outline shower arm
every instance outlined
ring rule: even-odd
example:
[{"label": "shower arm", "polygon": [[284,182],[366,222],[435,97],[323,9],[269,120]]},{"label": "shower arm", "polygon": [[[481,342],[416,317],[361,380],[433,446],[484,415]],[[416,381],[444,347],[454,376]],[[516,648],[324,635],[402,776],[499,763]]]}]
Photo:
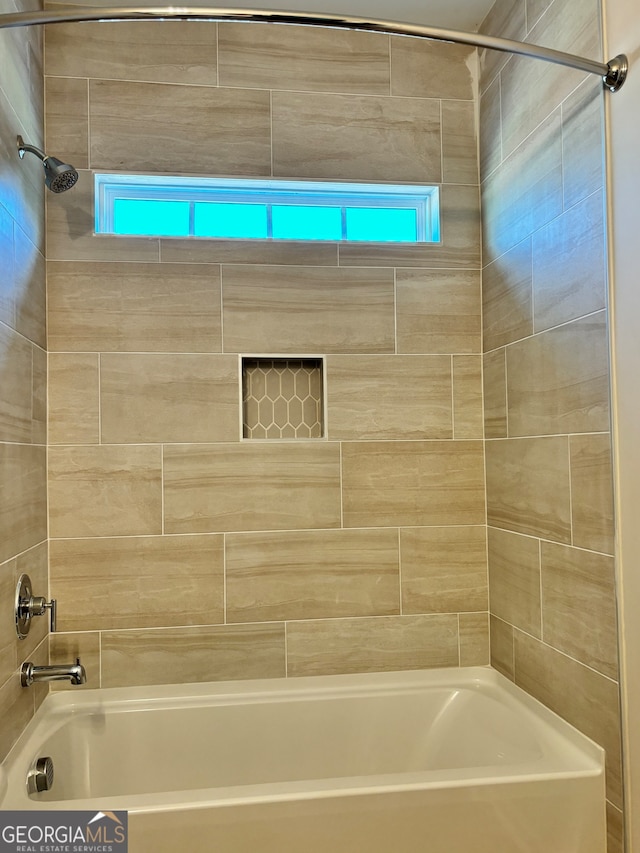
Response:
[{"label": "shower arm", "polygon": [[47,154],[35,146],[25,143],[22,137],[18,134],[17,141],[18,152],[20,159],[23,159],[25,151],[35,154],[38,158],[44,162],[47,158]]},{"label": "shower arm", "polygon": [[606,63],[532,44],[480,34],[399,22],[358,17],[291,11],[275,11],[210,7],[124,7],[87,8],[79,7],[55,11],[51,10],[0,14],[0,29],[62,23],[143,20],[180,20],[220,22],[241,22],[306,25],[329,28],[366,31],[457,43],[525,56],[572,68],[601,77],[606,88],[612,92],[618,91],[625,81],[628,70],[628,58],[622,53]]}]

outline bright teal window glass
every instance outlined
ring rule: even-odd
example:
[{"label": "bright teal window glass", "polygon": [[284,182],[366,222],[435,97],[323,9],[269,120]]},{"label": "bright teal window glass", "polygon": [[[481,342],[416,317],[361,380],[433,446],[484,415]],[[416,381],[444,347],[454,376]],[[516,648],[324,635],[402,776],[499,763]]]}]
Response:
[{"label": "bright teal window glass", "polygon": [[256,238],[264,239],[268,236],[267,229],[267,206],[258,204],[195,202],[194,236],[203,237]]},{"label": "bright teal window glass", "polygon": [[281,205],[272,205],[272,236],[276,239],[309,240],[342,240],[342,216],[340,207],[323,206]]},{"label": "bright teal window glass", "polygon": [[387,242],[417,242],[417,215],[415,210],[403,208],[377,208],[355,207],[346,209],[346,239],[356,241]]},{"label": "bright teal window glass", "polygon": [[189,202],[139,199],[116,199],[114,201],[113,217],[115,234],[166,236],[184,236],[189,234],[189,218],[190,206]]}]

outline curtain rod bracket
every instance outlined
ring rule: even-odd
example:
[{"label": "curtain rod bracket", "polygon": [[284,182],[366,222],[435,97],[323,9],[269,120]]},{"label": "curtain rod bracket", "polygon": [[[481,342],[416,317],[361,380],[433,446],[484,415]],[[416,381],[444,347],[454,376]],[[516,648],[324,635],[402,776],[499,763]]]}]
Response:
[{"label": "curtain rod bracket", "polygon": [[603,76],[604,85],[612,92],[616,92],[621,88],[625,81],[628,73],[628,57],[624,54],[619,54],[607,63],[608,70],[607,74]]}]

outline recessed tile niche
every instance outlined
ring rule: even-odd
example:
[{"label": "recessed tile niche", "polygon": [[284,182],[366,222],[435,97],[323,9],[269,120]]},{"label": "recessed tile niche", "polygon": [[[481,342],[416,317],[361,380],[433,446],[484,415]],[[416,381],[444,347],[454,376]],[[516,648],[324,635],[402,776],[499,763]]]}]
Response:
[{"label": "recessed tile niche", "polygon": [[243,404],[243,437],[247,439],[318,439],[324,436],[323,419],[323,360],[319,358],[270,358],[246,357],[242,360]]}]

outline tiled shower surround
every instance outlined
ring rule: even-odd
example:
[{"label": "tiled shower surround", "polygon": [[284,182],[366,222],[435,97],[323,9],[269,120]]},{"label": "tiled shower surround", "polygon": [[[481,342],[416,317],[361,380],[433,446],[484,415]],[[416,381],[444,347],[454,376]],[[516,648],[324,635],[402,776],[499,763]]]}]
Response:
[{"label": "tiled shower surround", "polygon": [[[16,575],[28,568],[39,591],[46,591],[44,356],[48,353],[50,593],[59,599],[59,633],[50,636],[53,661],[81,654],[93,686],[491,663],[607,748],[611,853],[621,851],[621,793],[608,400],[608,361],[604,248],[601,88],[598,81],[522,58],[480,53],[480,164],[476,136],[475,52],[465,47],[370,34],[253,25],[139,22],[56,26],[46,36],[46,149],[80,167],[81,181],[72,192],[47,199],[48,339],[44,335],[42,187],[37,163],[14,163],[16,131],[40,145],[37,44],[18,31],[7,35],[19,74],[2,67],[1,143],[17,192],[1,201],[0,248],[6,281],[0,308],[5,396],[0,438],[5,487],[1,494],[0,669],[1,752],[5,753],[45,693],[18,688],[17,667],[27,656],[45,662],[44,619],[23,644],[14,639],[12,609]],[[94,237],[91,170],[434,183],[441,187],[443,243],[429,246]],[[325,435],[314,439],[243,440],[241,357],[323,359]],[[498,0],[484,30],[592,56],[601,55],[597,0]]]},{"label": "tiled shower surround", "polygon": [[[489,663],[488,595],[481,364],[480,227],[473,49],[370,34],[242,24],[133,24],[50,26],[46,36],[47,146],[83,171],[74,192],[48,199],[49,468],[51,593],[59,599],[59,633],[51,639],[54,659],[81,653],[91,684],[104,686]],[[92,169],[428,183],[441,186],[443,245],[351,244],[93,236]],[[323,358],[326,410],[323,438],[243,440],[241,358]]]},{"label": "tiled shower surround", "polygon": [[[604,205],[604,93],[600,81],[521,58],[481,55],[481,161],[483,232],[483,330],[488,539],[492,664],[607,749],[609,850],[622,848],[622,800],[609,399],[609,365]],[[597,58],[602,57],[598,0],[498,0],[483,27],[486,32]]]}]

